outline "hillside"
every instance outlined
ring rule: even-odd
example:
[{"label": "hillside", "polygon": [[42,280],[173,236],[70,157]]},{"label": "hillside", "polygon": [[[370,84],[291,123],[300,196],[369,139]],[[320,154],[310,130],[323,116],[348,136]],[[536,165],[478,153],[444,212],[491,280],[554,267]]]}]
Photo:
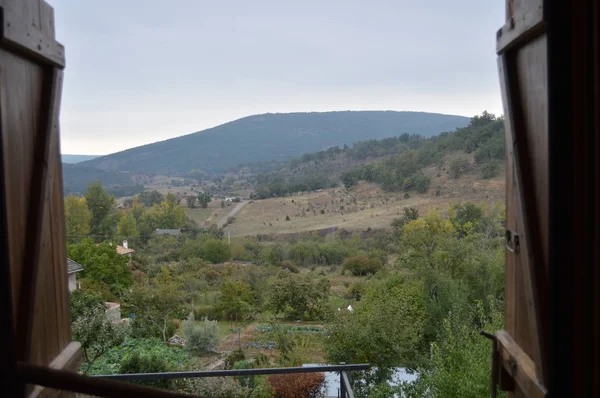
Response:
[{"label": "hillside", "polygon": [[63,163],[74,164],[93,159],[99,157],[98,155],[90,155],[70,154],[61,154],[61,159]]},{"label": "hillside", "polygon": [[[85,191],[90,183],[97,181],[101,181],[103,185],[108,187],[117,186],[131,186],[135,183],[131,181],[133,176],[131,173],[116,171],[106,171],[84,165],[80,163],[74,164],[62,163],[63,173],[63,188],[65,196],[71,193],[78,195],[82,195]],[[127,196],[125,195],[116,195],[119,196]]]},{"label": "hillside", "polygon": [[453,131],[468,124],[469,118],[458,116],[419,112],[373,111],[340,111],[342,112],[270,114],[250,116],[192,134],[134,148],[81,163],[82,165],[108,171],[124,171],[163,175],[182,175],[191,170],[198,169],[211,175],[220,174],[243,163],[271,160],[285,160],[302,154],[326,149],[332,146],[348,144],[367,139],[381,139],[406,133],[430,136],[446,131]]}]

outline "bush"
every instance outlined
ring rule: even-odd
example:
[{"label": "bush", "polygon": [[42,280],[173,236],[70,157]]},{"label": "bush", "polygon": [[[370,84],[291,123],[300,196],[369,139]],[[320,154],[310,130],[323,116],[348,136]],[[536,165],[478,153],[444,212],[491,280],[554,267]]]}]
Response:
[{"label": "bush", "polygon": [[[236,378],[239,384],[245,387],[254,388],[255,384],[254,376],[238,376]],[[252,369],[252,364],[247,360],[242,360],[234,363],[232,369]]]},{"label": "bush", "polygon": [[228,370],[232,369],[235,363],[245,360],[245,355],[243,351],[238,349],[238,350],[233,351],[226,357],[225,362],[225,368]]},{"label": "bush", "polygon": [[323,397],[322,387],[323,387],[325,380],[325,376],[321,373],[305,373],[301,374],[283,374],[273,375],[268,378],[269,382],[273,388],[274,392],[274,397],[279,398],[310,398]]},{"label": "bush", "polygon": [[[122,360],[119,369],[119,374],[146,373],[169,372],[169,365],[157,354],[152,354],[145,356],[143,356],[136,352],[133,352],[132,354]],[[160,388],[169,389],[172,384],[172,380],[141,380],[139,381],[132,381],[132,383]]]},{"label": "bush", "polygon": [[[136,338],[162,338],[162,331],[160,327],[152,323],[145,319],[141,318],[135,318],[131,323],[132,328],[131,333],[131,337]],[[175,322],[171,320],[167,320],[167,324],[166,337],[174,336],[173,335],[177,329],[177,326]]]},{"label": "bush", "polygon": [[192,353],[197,355],[201,355],[214,352],[218,346],[219,340],[219,330],[217,321],[211,321],[206,318],[204,318],[200,324],[196,324],[193,313],[190,313],[188,320],[183,322],[183,329],[186,339],[187,339],[185,348]]},{"label": "bush", "polygon": [[342,271],[349,271],[352,275],[357,276],[361,275],[374,274],[382,267],[382,262],[376,259],[371,259],[364,255],[358,255],[346,258],[342,264]]},{"label": "bush", "polygon": [[464,158],[455,158],[451,161],[450,166],[450,174],[452,178],[457,179],[461,176],[467,171],[469,164],[468,160]]},{"label": "bush", "polygon": [[483,179],[487,179],[495,177],[498,174],[499,170],[498,164],[496,162],[490,161],[490,162],[483,164],[481,168],[481,176]]},{"label": "bush", "polygon": [[295,264],[288,260],[285,260],[280,263],[280,267],[284,269],[288,270],[293,273],[297,274],[299,273],[299,269],[297,268]]},{"label": "bush", "polygon": [[200,397],[223,398],[247,398],[251,391],[250,389],[242,386],[234,379],[230,377],[211,377],[209,378],[198,378],[194,379],[192,389],[194,394]]}]

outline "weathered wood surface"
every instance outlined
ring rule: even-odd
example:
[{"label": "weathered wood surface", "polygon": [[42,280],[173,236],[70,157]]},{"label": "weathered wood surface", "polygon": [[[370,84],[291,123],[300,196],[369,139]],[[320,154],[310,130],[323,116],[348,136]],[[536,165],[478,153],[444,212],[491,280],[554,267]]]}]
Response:
[{"label": "weathered wood surface", "polygon": [[[78,357],[78,345],[71,342],[66,263],[66,250],[59,134],[58,124],[64,60],[64,48],[54,40],[54,17],[52,8],[41,0],[0,0],[1,29],[0,44],[0,115],[1,119],[2,169],[5,184],[6,244],[8,252],[12,300],[13,323],[12,328],[17,359],[37,365],[75,367]],[[40,389],[32,390],[30,386],[27,390],[43,396],[51,393]]]}]

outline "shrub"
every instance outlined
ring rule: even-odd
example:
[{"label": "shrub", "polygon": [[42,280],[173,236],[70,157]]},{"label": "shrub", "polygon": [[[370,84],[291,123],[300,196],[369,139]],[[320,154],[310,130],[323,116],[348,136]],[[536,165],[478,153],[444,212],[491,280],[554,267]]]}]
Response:
[{"label": "shrub", "polygon": [[[132,354],[122,360],[119,369],[119,374],[146,373],[169,372],[169,365],[157,354],[152,354],[145,356],[143,356],[136,352],[133,352]],[[172,384],[172,380],[139,380],[132,383],[160,388],[169,389]]]},{"label": "shrub", "polygon": [[499,170],[498,164],[496,162],[490,161],[490,162],[483,164],[481,168],[481,176],[483,179],[487,179],[495,177],[498,174]]},{"label": "shrub", "polygon": [[[135,318],[131,323],[131,336],[134,338],[162,338],[162,331],[160,327],[143,318]],[[167,322],[166,336],[169,337],[173,335],[177,329],[175,322],[169,319]]]},{"label": "shrub", "polygon": [[357,276],[361,275],[374,274],[382,267],[382,262],[376,259],[371,259],[364,255],[358,255],[346,258],[342,264],[342,271],[349,271],[352,275]]},{"label": "shrub", "polygon": [[225,368],[228,370],[232,369],[235,363],[245,360],[245,355],[243,351],[238,349],[238,350],[233,351],[226,357],[225,362]]},{"label": "shrub", "polygon": [[303,374],[283,374],[273,375],[268,378],[269,382],[273,388],[274,392],[274,397],[279,398],[315,398],[324,396],[322,390],[325,380],[325,376],[321,373],[305,373]]},{"label": "shrub", "polygon": [[299,270],[294,263],[288,260],[285,260],[280,263],[280,267],[284,269],[288,270],[293,273],[298,274],[299,272]]},{"label": "shrub", "polygon": [[192,389],[194,394],[201,397],[222,398],[247,398],[251,391],[249,388],[241,386],[236,380],[230,377],[212,377],[208,378],[197,378],[193,381],[193,385]]},{"label": "shrub", "polygon": [[200,355],[210,353],[215,351],[219,341],[219,330],[217,321],[211,321],[206,318],[204,318],[200,324],[196,324],[193,313],[190,313],[188,320],[183,322],[183,329],[187,340],[185,348],[193,354]]},{"label": "shrub", "polygon": [[[254,388],[255,384],[254,376],[238,376],[236,378],[239,384],[245,387]],[[234,363],[232,369],[252,369],[252,364],[247,360],[242,360]]]},{"label": "shrub", "polygon": [[467,171],[469,164],[468,160],[464,158],[455,158],[451,161],[450,166],[450,173],[451,177],[457,179],[461,176]]},{"label": "shrub", "polygon": [[287,214],[285,220],[286,221],[290,221],[290,218]]}]

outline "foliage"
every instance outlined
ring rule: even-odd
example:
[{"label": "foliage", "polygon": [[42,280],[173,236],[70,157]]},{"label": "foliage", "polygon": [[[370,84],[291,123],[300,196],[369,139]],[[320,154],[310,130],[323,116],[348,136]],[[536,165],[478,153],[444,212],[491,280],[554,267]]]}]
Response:
[{"label": "foliage", "polygon": [[246,359],[245,355],[243,351],[238,349],[231,352],[225,359],[225,369],[233,369],[234,364],[237,362],[242,361]]},{"label": "foliage", "polygon": [[90,234],[107,238],[109,238],[113,235],[115,226],[117,222],[117,215],[115,210],[116,206],[115,198],[107,192],[98,180],[96,183],[90,184],[84,196],[87,206],[91,213],[90,226]]},{"label": "foliage", "polygon": [[216,309],[226,318],[236,320],[244,319],[253,312],[257,303],[257,298],[255,292],[252,291],[250,286],[242,281],[238,281],[227,279],[222,282],[220,286],[220,292],[216,306]]},{"label": "foliage", "polygon": [[64,200],[64,207],[66,226],[66,232],[68,237],[77,237],[87,235],[89,232],[92,215],[87,206],[85,198],[80,198],[70,193]]},{"label": "foliage", "polygon": [[325,380],[324,374],[320,373],[302,373],[298,374],[280,374],[269,376],[269,382],[273,388],[274,392],[274,397],[281,398],[315,398],[324,396],[322,391]]},{"label": "foliage", "polygon": [[78,289],[73,291],[69,295],[70,302],[71,322],[72,322],[84,315],[87,312],[93,309],[100,308],[104,310],[105,306],[103,298],[99,292]]},{"label": "foliage", "polygon": [[164,195],[159,192],[155,190],[151,190],[153,191],[145,191],[139,194],[138,197],[140,202],[145,206],[150,207],[156,204],[157,205],[164,201],[165,199]]},{"label": "foliage", "polygon": [[194,394],[200,397],[223,398],[247,398],[252,391],[248,388],[240,385],[234,378],[228,377],[207,377],[205,378],[196,378],[192,380],[193,390],[192,388]]},{"label": "foliage", "polygon": [[198,194],[198,202],[202,208],[207,208],[212,199],[209,193],[205,192],[202,192]]},{"label": "foliage", "polygon": [[197,199],[197,197],[193,195],[187,195],[186,198],[187,207],[190,208],[195,208]]},{"label": "foliage", "polygon": [[219,342],[219,330],[217,321],[211,321],[205,318],[199,323],[195,322],[194,313],[190,313],[187,320],[183,322],[183,329],[186,339],[187,339],[185,348],[192,353],[196,355],[202,355],[215,352]]},{"label": "foliage", "polygon": [[419,215],[418,209],[414,207],[407,207],[409,206],[403,208],[403,214],[399,217],[394,219],[390,226],[395,228],[401,232],[404,226],[411,221],[417,220]]},{"label": "foliage", "polygon": [[481,178],[486,179],[492,178],[498,175],[500,167],[499,166],[497,162],[493,161],[488,161],[490,162],[484,163],[481,167]]},{"label": "foliage", "polygon": [[330,287],[330,282],[324,278],[314,282],[307,276],[293,276],[289,273],[281,272],[278,276],[271,279],[269,285],[269,302],[268,306],[277,314],[282,312],[288,319],[321,320],[328,316],[328,310],[327,303]]},{"label": "foliage", "polygon": [[117,254],[115,246],[105,242],[96,245],[91,239],[85,239],[82,242],[68,246],[68,257],[81,264],[85,268],[81,273],[83,278],[96,283],[101,287],[106,286],[112,294],[119,296],[128,288],[133,284],[133,277],[131,271],[128,266],[129,257]]},{"label": "foliage", "polygon": [[201,251],[201,257],[205,260],[211,263],[216,264],[225,262],[231,258],[231,251],[228,245],[225,241],[214,239],[209,239],[202,244]]},{"label": "foliage", "polygon": [[415,362],[417,355],[415,348],[420,344],[427,315],[425,297],[422,284],[398,275],[390,275],[383,279],[370,282],[360,302],[356,303],[353,311],[339,311],[328,328],[329,336],[325,342],[328,360],[332,363],[369,363],[378,367],[382,374],[391,368],[400,364],[408,365]]},{"label": "foliage", "polygon": [[72,324],[72,331],[74,340],[80,342],[82,346],[86,364],[83,373],[86,373],[97,359],[101,357],[109,348],[121,344],[129,333],[130,329],[128,324],[120,322],[116,323],[111,322],[107,317],[103,306],[95,306],[84,312],[75,319]]},{"label": "foliage", "polygon": [[161,329],[163,341],[168,341],[167,330],[169,318],[180,309],[185,297],[180,293],[178,284],[171,274],[166,268],[162,268],[160,274],[156,277],[135,285],[130,297],[129,302],[136,314],[136,318],[140,318],[152,324]]},{"label": "foliage", "polygon": [[355,276],[359,276],[371,274],[375,274],[383,265],[378,259],[373,259],[361,254],[362,255],[358,255],[346,258],[342,264],[342,270],[351,272]]},{"label": "foliage", "polygon": [[89,372],[90,375],[113,374],[118,374],[122,360],[128,357],[134,353],[138,353],[141,357],[152,356],[156,356],[164,360],[171,371],[178,371],[191,370],[192,362],[190,355],[187,351],[179,347],[173,347],[166,344],[160,339],[152,338],[127,338],[124,342],[111,348],[99,359],[94,363]]},{"label": "foliage", "polygon": [[137,223],[133,213],[131,212],[122,212],[120,220],[118,226],[118,232],[119,236],[123,237],[132,238],[137,237],[139,234],[137,228]]},{"label": "foliage", "polygon": [[186,218],[184,209],[179,206],[174,195],[170,193],[168,193],[164,201],[159,204],[154,204],[152,208],[148,213],[151,225],[155,228],[172,229],[181,228],[185,226]]},{"label": "foliage", "polygon": [[403,390],[407,397],[421,397],[425,395],[432,397],[477,397],[490,396],[489,369],[491,369],[490,349],[490,342],[479,334],[480,328],[484,330],[497,330],[503,328],[503,317],[498,304],[492,298],[487,311],[482,301],[478,301],[472,315],[472,320],[468,323],[454,312],[450,312],[447,318],[443,321],[437,342],[432,343],[432,359],[429,365],[418,369],[419,378],[410,386],[405,386]]},{"label": "foliage", "polygon": [[449,166],[450,176],[455,179],[457,179],[463,175],[467,170],[469,166],[469,164],[468,160],[462,157],[457,157],[453,159],[452,159]]},{"label": "foliage", "polygon": [[[168,372],[170,369],[166,361],[161,357],[156,354],[145,355],[141,355],[137,352],[134,352],[123,359],[120,364],[119,370],[119,374],[146,373],[151,373]],[[133,383],[157,388],[170,389],[172,385],[172,380],[164,379],[166,380],[138,380],[130,381]]]}]

